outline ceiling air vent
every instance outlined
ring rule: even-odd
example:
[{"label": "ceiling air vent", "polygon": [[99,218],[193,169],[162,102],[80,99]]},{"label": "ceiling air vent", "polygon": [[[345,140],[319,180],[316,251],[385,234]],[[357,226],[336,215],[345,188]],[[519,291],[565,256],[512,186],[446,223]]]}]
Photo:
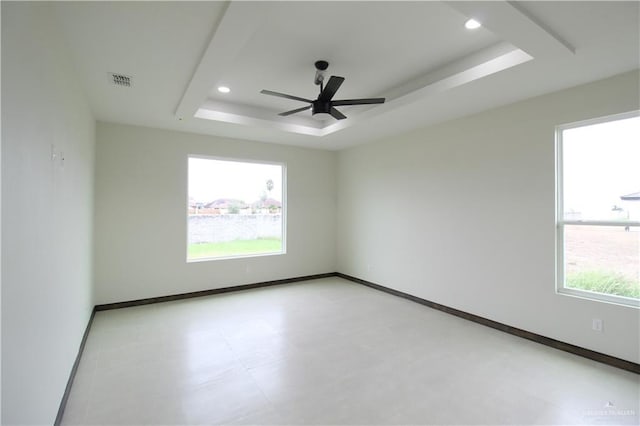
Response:
[{"label": "ceiling air vent", "polygon": [[112,83],[116,86],[123,87],[131,87],[131,78],[132,77],[121,74],[113,73],[109,73],[109,78]]}]

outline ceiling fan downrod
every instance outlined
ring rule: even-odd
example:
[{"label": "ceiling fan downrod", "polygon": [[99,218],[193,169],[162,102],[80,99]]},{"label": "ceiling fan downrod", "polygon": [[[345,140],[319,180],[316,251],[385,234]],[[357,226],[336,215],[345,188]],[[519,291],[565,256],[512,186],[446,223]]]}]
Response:
[{"label": "ceiling fan downrod", "polygon": [[323,90],[324,72],[328,68],[329,64],[327,61],[321,60],[319,60],[315,62],[316,74],[315,72],[314,84],[322,86],[321,87],[321,91]]}]

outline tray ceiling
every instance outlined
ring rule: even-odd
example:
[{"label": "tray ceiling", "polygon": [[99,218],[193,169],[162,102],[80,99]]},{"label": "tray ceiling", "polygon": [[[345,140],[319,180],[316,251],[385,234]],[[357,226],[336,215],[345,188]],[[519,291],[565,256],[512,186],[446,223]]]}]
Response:
[{"label": "tray ceiling", "polygon": [[[555,90],[639,68],[638,2],[384,2],[335,2],[67,2],[54,4],[56,15],[86,89],[96,119],[256,140],[329,149],[338,149]],[[383,105],[339,107],[348,120],[313,121],[310,111],[283,118],[277,113],[306,105],[294,101],[259,94],[263,88],[315,100],[319,88],[313,84],[315,61],[321,59],[330,63],[327,75],[338,75],[347,78],[335,98],[387,97]],[[131,77],[131,87],[126,89],[108,85],[110,72]],[[484,25],[479,29],[467,30],[463,23],[473,17]],[[232,90],[225,95],[216,90],[222,84]]]}]

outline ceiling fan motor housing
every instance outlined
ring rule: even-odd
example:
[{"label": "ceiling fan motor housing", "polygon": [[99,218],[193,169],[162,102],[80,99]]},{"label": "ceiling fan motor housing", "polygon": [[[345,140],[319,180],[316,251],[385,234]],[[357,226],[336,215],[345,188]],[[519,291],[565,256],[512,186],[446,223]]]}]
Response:
[{"label": "ceiling fan motor housing", "polygon": [[326,101],[316,100],[312,102],[312,115],[318,114],[319,113],[330,114],[331,106],[331,105],[330,101]]}]

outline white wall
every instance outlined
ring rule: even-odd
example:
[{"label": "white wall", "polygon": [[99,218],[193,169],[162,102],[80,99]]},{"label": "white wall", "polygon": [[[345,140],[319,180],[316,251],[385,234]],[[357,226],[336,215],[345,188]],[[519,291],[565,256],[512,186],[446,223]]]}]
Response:
[{"label": "white wall", "polygon": [[[92,242],[93,164],[95,133],[94,120],[75,78],[64,46],[52,25],[50,6],[45,3],[2,3],[2,248],[2,424],[52,424],[54,420],[92,308]],[[51,159],[51,144],[64,153],[64,165]]]},{"label": "white wall", "polygon": [[[2,154],[1,156],[2,148],[2,137],[0,137],[0,260],[2,256],[2,246],[1,242],[2,226],[1,227],[2,219],[2,213],[1,215],[2,207],[2,202],[1,204],[2,196],[2,190],[1,192],[2,184],[2,172],[1,174],[2,168],[1,166],[2,162]],[[2,363],[2,343],[1,334],[0,335],[0,424],[2,424],[2,371],[1,367]],[[1,305],[2,301],[2,272],[1,261],[0,263],[0,333],[1,333],[2,325]],[[0,23],[2,16],[2,8],[0,4]],[[0,99],[2,99],[2,95],[1,84],[0,85]],[[1,54],[0,57],[0,69],[1,69],[2,61]],[[0,133],[1,133],[1,127],[2,119],[0,118]],[[1,112],[2,110],[0,101],[0,117],[1,117]],[[0,45],[2,38],[0,34]],[[1,46],[0,51],[1,53]],[[1,70],[0,72],[1,77]]]},{"label": "white wall", "polygon": [[[338,271],[529,331],[635,362],[640,362],[640,317],[638,309],[591,301],[555,294],[554,125],[627,111],[639,108],[639,73],[633,72],[605,80],[529,100],[371,144],[340,152],[338,160]],[[604,319],[605,333],[596,333],[591,330],[592,317]]]},{"label": "white wall", "polygon": [[[95,269],[96,303],[100,304],[182,293],[335,271],[336,154],[332,152],[237,140],[117,124],[98,123],[97,128],[95,231],[96,243]],[[186,245],[187,157],[191,154],[239,158],[287,163],[287,254],[281,255],[186,263]]]}]

